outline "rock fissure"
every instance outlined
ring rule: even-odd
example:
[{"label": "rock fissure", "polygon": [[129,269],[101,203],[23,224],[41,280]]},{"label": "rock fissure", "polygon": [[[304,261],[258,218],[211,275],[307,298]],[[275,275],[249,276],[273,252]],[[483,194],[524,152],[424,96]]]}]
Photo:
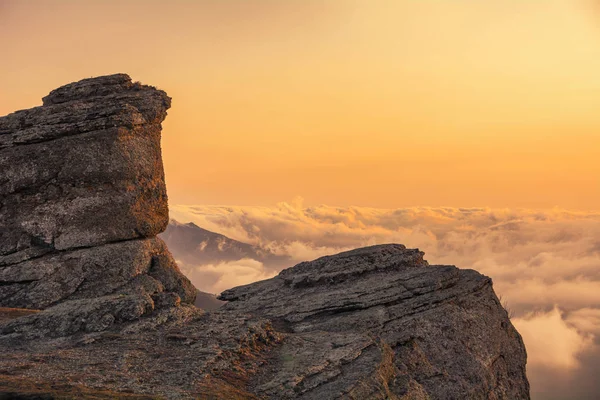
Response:
[{"label": "rock fissure", "polygon": [[21,280],[16,280],[12,281],[8,280],[3,280],[5,281],[0,282],[0,286],[7,286],[11,285],[16,284],[26,285],[38,281],[37,279],[25,279]]}]

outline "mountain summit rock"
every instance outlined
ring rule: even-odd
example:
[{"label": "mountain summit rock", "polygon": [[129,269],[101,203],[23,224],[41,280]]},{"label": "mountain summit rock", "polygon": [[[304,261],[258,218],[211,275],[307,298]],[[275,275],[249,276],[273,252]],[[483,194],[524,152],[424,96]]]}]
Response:
[{"label": "mountain summit rock", "polygon": [[[45,97],[42,106],[13,113],[0,119],[0,267],[0,306],[50,310],[30,317],[26,326],[40,326],[38,333],[30,329],[29,335],[55,335],[65,333],[101,331],[120,321],[133,320],[158,308],[194,302],[196,290],[186,277],[182,275],[163,242],[155,236],[168,225],[168,207],[160,144],[161,124],[170,105],[170,99],[162,90],[132,82],[128,75],[118,74],[94,79],[87,79],[58,88]],[[55,318],[58,311],[69,318]]]},{"label": "mountain summit rock", "polygon": [[52,91],[41,106],[0,118],[0,377],[0,398],[263,399],[529,399],[529,386],[525,372],[526,354],[523,342],[494,293],[491,279],[471,270],[462,270],[452,266],[429,266],[421,251],[396,244],[372,246],[321,258],[285,269],[277,277],[224,291],[219,298],[227,303],[211,313],[193,306],[196,289],[180,271],[164,243],[157,236],[168,224],[167,200],[160,150],[160,130],[171,100],[162,91],[133,82],[125,74],[83,80]]},{"label": "mountain summit rock", "polygon": [[275,352],[274,363],[266,373],[261,372],[256,379],[256,390],[270,398],[290,398],[300,391],[302,398],[321,399],[344,397],[356,399],[376,398],[381,399],[528,399],[529,388],[525,372],[526,354],[521,337],[512,325],[492,288],[491,279],[471,270],[462,270],[452,266],[430,266],[423,258],[424,253],[398,244],[387,244],[358,249],[301,263],[283,271],[274,278],[224,291],[219,298],[230,302],[224,308],[269,319],[277,327],[288,333],[289,337]]}]

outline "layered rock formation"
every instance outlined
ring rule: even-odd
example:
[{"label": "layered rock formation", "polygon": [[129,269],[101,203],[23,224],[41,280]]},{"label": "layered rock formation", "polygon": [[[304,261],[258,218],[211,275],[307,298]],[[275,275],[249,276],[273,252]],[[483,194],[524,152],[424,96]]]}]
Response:
[{"label": "layered rock formation", "polygon": [[363,248],[299,264],[281,272],[276,278],[225,291],[220,298],[229,301],[226,308],[270,319],[275,326],[289,333],[289,338],[273,354],[273,364],[256,378],[255,391],[268,397],[323,399],[343,397],[359,399],[371,398],[444,399],[527,399],[529,390],[525,372],[526,354],[521,337],[512,325],[494,293],[490,279],[472,270],[461,270],[453,266],[428,266],[421,251],[391,244]]},{"label": "layered rock formation", "polygon": [[75,315],[84,313],[85,304],[98,310],[85,312],[85,323],[74,322],[64,331],[94,331],[106,329],[116,321],[135,319],[157,307],[193,303],[196,290],[180,272],[163,242],[155,236],[166,228],[168,221],[167,200],[160,146],[161,125],[171,100],[163,91],[131,81],[127,75],[120,74],[77,82],[54,90],[44,99],[41,107],[16,112],[0,119],[0,266],[0,306],[40,309],[67,302],[62,309],[70,307]]},{"label": "layered rock formation", "polygon": [[179,271],[163,242],[154,236],[167,225],[167,206],[160,154],[160,124],[170,103],[164,92],[134,83],[123,74],[72,83],[51,93],[40,107],[0,118],[0,222],[0,308],[0,323],[0,397],[84,398],[345,399],[529,399],[529,389],[525,371],[526,356],[523,343],[493,291],[491,280],[475,271],[448,266],[429,266],[420,251],[393,244],[359,249],[297,265],[268,280],[228,290],[220,296],[226,304],[214,312],[204,312],[192,305],[196,290]]}]

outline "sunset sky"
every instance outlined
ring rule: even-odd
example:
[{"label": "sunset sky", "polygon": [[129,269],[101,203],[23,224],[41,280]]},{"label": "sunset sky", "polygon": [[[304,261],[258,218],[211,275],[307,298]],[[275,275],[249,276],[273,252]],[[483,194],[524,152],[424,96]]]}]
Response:
[{"label": "sunset sky", "polygon": [[[397,242],[424,250],[430,263],[444,263],[477,270],[493,278],[495,289],[514,312],[512,321],[522,334],[529,352],[528,371],[534,399],[600,398],[600,211],[600,0],[310,0],[84,1],[80,0],[30,1],[0,0],[0,115],[36,106],[51,89],[83,78],[125,72],[135,80],[164,89],[174,100],[164,125],[162,144],[171,215],[181,222],[193,221],[204,228],[302,260],[375,243]],[[213,292],[276,275],[255,259],[232,264],[179,266],[200,289]]]},{"label": "sunset sky", "polygon": [[164,125],[163,149],[171,204],[231,204],[270,205],[302,195],[306,205],[326,204],[383,207],[423,206],[467,206],[599,209],[600,197],[600,5],[592,0],[335,0],[325,1],[299,0],[157,1],[0,1],[0,43],[3,58],[0,67],[0,115],[39,104],[41,96],[57,86],[86,77],[125,71],[135,79],[164,89],[175,100]]}]

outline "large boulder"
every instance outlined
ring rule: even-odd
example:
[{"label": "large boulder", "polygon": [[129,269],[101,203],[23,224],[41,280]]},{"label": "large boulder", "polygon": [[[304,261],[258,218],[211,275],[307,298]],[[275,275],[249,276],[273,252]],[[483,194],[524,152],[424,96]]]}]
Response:
[{"label": "large boulder", "polygon": [[160,145],[161,124],[170,105],[170,98],[162,91],[132,82],[128,75],[119,75],[88,79],[59,88],[46,97],[43,106],[16,112],[0,118],[0,219],[3,224],[0,234],[0,266],[17,262],[51,251],[93,246],[123,240],[156,236],[166,228],[168,221],[168,207]]},{"label": "large boulder", "polygon": [[[10,307],[47,310],[30,320],[59,320],[65,315],[81,315],[86,324],[72,323],[64,332],[72,333],[78,329],[107,329],[124,315],[140,317],[155,309],[194,303],[196,289],[180,271],[164,243],[156,237],[168,224],[168,206],[160,146],[161,124],[171,103],[165,92],[131,81],[128,75],[118,74],[75,82],[56,89],[43,99],[43,106],[16,112],[0,118],[0,253],[0,307]],[[103,311],[95,313],[88,312],[89,307]],[[123,308],[135,311],[123,314]],[[70,317],[64,321],[77,320]]]}]

